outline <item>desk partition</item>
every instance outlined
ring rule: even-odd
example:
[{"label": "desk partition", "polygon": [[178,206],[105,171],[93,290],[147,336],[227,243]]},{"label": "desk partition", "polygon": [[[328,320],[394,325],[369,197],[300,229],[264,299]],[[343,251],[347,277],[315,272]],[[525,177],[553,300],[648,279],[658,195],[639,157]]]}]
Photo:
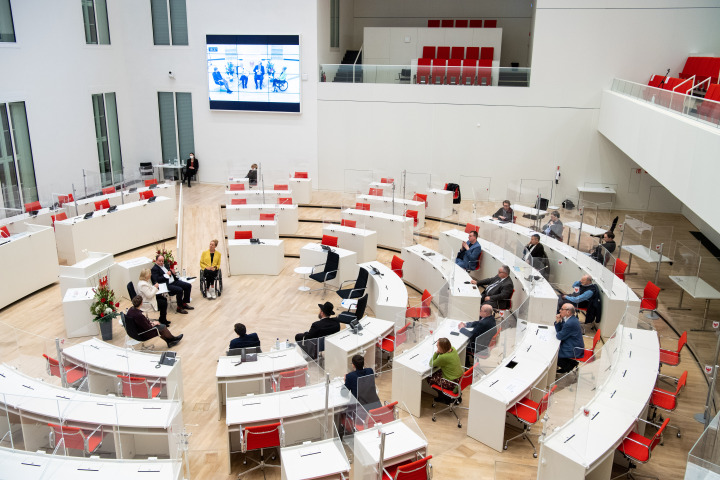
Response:
[{"label": "desk partition", "polygon": [[353,355],[360,354],[365,358],[365,366],[370,367],[377,371],[376,356],[377,342],[395,330],[395,321],[378,319],[366,315],[360,322],[361,330],[356,330],[352,328],[346,328],[335,334],[325,337],[325,350],[324,355],[326,371],[333,377],[343,377],[348,372],[354,370],[351,362]]},{"label": "desk partition", "polygon": [[376,318],[387,320],[401,321],[395,325],[404,326],[404,318],[400,319],[405,314],[408,303],[408,297],[407,288],[401,278],[387,266],[377,261],[364,263],[359,265],[360,268],[365,268],[369,272],[367,288],[368,300],[368,306],[374,313]]},{"label": "desk partition", "polygon": [[227,221],[240,220],[259,220],[261,214],[275,214],[275,218],[278,222],[279,235],[291,235],[296,233],[299,225],[297,205],[280,205],[272,203],[266,204],[226,205],[226,215]]},{"label": "desk partition", "polygon": [[345,452],[341,438],[336,428],[333,424],[330,438],[282,448],[280,452],[281,468],[281,480],[308,480],[313,479],[344,480],[350,478],[350,463]]}]

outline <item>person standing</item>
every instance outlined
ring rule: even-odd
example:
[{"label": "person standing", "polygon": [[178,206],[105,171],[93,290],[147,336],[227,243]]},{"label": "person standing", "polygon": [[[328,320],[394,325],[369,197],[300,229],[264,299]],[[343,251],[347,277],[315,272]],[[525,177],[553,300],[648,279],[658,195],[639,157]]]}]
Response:
[{"label": "person standing", "polygon": [[253,70],[254,75],[254,79],[256,90],[261,89],[262,87],[263,79],[265,72],[264,66],[260,60],[255,66]]}]

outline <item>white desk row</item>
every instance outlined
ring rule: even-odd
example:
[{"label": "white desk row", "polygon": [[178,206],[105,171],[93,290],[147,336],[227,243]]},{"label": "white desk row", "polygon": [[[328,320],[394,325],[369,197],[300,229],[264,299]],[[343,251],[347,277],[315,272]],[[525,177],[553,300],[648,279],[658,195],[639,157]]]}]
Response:
[{"label": "white desk row", "polygon": [[[602,311],[600,324],[603,332],[607,335],[614,331],[625,313],[626,305],[631,316],[637,317],[638,313],[640,300],[627,284],[598,262],[568,245],[541,234],[541,242],[544,246],[550,263],[549,274],[552,282],[565,286],[569,290],[571,285],[585,274],[589,274],[600,288],[602,305]],[[503,224],[488,217],[479,218],[480,237],[501,244],[503,236],[513,234],[522,242],[528,242],[534,231],[521,225],[510,223]]]},{"label": "white desk row", "polygon": [[393,189],[393,183],[375,182],[370,182],[368,187],[381,190],[383,196],[391,196]]},{"label": "white desk row", "polygon": [[281,480],[289,480],[324,479],[331,480],[350,479],[350,465],[341,441],[338,437],[324,440],[304,443],[300,445],[285,447],[281,449]]},{"label": "white desk row", "polygon": [[14,438],[21,434],[24,450],[33,451],[48,447],[49,423],[63,423],[69,426],[102,426],[104,439],[100,452],[116,458],[129,458],[153,456],[176,458],[179,452],[179,438],[174,434],[182,428],[182,410],[180,401],[154,399],[146,400],[85,393],[52,385],[25,375],[3,363],[0,367],[0,399],[8,414],[0,423],[0,433],[2,437],[12,430]]},{"label": "white desk row", "polygon": [[[74,207],[72,209],[63,207],[55,210],[48,208],[41,208],[35,216],[28,213],[24,213],[5,218],[0,220],[0,227],[5,226],[12,232],[14,225],[33,224],[33,225],[52,226],[52,216],[65,212],[69,215],[70,210],[74,211]],[[24,227],[18,227],[15,231],[24,231]]]},{"label": "white desk row", "polygon": [[284,235],[295,234],[298,229],[298,205],[260,204],[247,204],[245,205],[226,205],[226,215],[227,221],[252,220],[259,220],[260,213],[271,214],[275,214],[275,218],[278,222],[279,234]]},{"label": "white desk row", "polygon": [[362,263],[376,260],[377,256],[377,234],[375,231],[359,228],[337,225],[325,225],[323,228],[323,235],[338,236],[338,246],[357,253],[358,262]]},{"label": "white desk row", "polygon": [[368,203],[371,211],[387,213],[404,216],[407,210],[413,210],[418,212],[418,224],[414,229],[422,229],[425,224],[425,201],[416,201],[399,198],[393,198],[389,196],[361,195],[356,195],[356,201],[360,203]]},{"label": "white desk row", "polygon": [[[366,293],[368,294],[368,302],[367,306],[372,310],[377,318],[393,321],[401,328],[404,323],[404,315],[406,311],[408,303],[408,299],[407,288],[401,278],[387,266],[377,261],[373,261],[361,264],[359,266],[368,270],[369,275]],[[374,274],[373,267],[380,273]]]},{"label": "white desk row", "polygon": [[303,205],[310,204],[312,199],[312,179],[308,178],[289,178],[288,182],[290,190],[293,192],[292,198],[294,203]]},{"label": "white desk row", "polygon": [[32,224],[17,223],[9,226],[11,238],[0,240],[0,263],[3,273],[0,277],[0,309],[40,289],[57,281],[58,275],[58,258],[56,246],[55,233],[51,227]]},{"label": "white desk row", "polygon": [[260,239],[260,244],[253,244],[249,239],[240,240],[228,239],[228,250],[230,275],[251,274],[274,275],[279,275],[284,266],[284,241],[277,239]]},{"label": "white desk row", "polygon": [[354,451],[353,474],[355,480],[374,480],[379,477],[388,478],[384,475],[379,475],[377,470],[380,458],[381,431],[385,433],[385,440],[383,454],[383,464],[384,468],[425,457],[427,453],[427,439],[420,434],[419,429],[414,429],[408,424],[414,420],[408,419],[400,419],[361,431],[354,434],[353,443]]},{"label": "white desk row", "polygon": [[227,206],[231,205],[231,199],[236,198],[245,199],[248,204],[278,204],[280,198],[293,198],[293,204],[297,204],[295,200],[292,196],[292,190],[267,190],[225,190]]},{"label": "white desk row", "polygon": [[[593,379],[600,377],[594,397],[585,405],[581,407],[567,423],[551,432],[541,444],[538,479],[575,478],[610,479],[615,450],[629,432],[636,428],[642,433],[644,426],[636,419],[644,418],[648,400],[654,388],[658,372],[659,358],[659,341],[656,331],[640,330],[619,325],[615,335],[602,347],[602,354],[594,371]],[[604,378],[607,369],[608,377]]]},{"label": "white desk row", "polygon": [[151,203],[146,200],[134,202],[118,206],[116,211],[108,213],[108,210],[97,211],[91,218],[85,219],[81,216],[69,218],[55,223],[55,229],[58,257],[71,265],[86,257],[84,251],[96,251],[116,254],[176,236],[176,218],[174,212],[175,198],[155,197],[157,199]]},{"label": "white desk row", "polygon": [[126,375],[145,378],[150,386],[157,381],[163,387],[159,398],[179,400],[183,402],[183,389],[181,365],[180,357],[172,366],[159,364],[160,354],[140,352],[115,346],[94,338],[63,349],[62,354],[66,366],[76,365],[84,369],[87,373],[87,385],[90,393],[102,394],[117,393],[118,375]]},{"label": "white desk row", "polygon": [[[78,215],[83,215],[88,212],[95,211],[95,203],[104,200],[108,200],[110,206],[117,206],[141,200],[140,199],[140,193],[150,190],[154,192],[154,196],[161,196],[176,200],[176,187],[174,182],[172,183],[167,183],[157,184],[152,190],[148,187],[140,187],[132,192],[128,190],[86,198],[81,200],[77,200]],[[68,211],[75,213],[74,202],[69,202],[66,206]]]},{"label": "white desk row", "polygon": [[227,221],[226,230],[228,239],[234,239],[235,231],[252,231],[252,238],[271,239],[278,239],[279,237],[278,221],[276,220],[271,221],[257,220],[236,220],[234,221]]},{"label": "white desk row", "polygon": [[342,212],[342,218],[356,221],[358,227],[377,231],[377,244],[393,248],[400,249],[405,246],[412,245],[413,237],[413,219],[405,216],[371,211],[352,209],[347,209]]},{"label": "white desk row", "polygon": [[375,365],[376,351],[376,344],[379,339],[383,338],[394,331],[395,321],[383,320],[366,316],[359,322],[363,329],[355,334],[352,329],[346,328],[332,335],[325,337],[325,349],[324,353],[325,363],[325,370],[333,377],[344,377],[345,374],[354,369],[351,362],[352,356],[359,354],[365,356],[365,364],[369,366]]},{"label": "white desk row", "polygon": [[[335,287],[339,287],[341,283],[347,280],[353,280],[357,278],[359,268],[357,260],[357,254],[353,251],[348,250],[336,247],[331,247],[333,252],[337,253],[339,257],[339,263],[335,278],[326,283]],[[300,259],[299,264],[303,267],[311,267],[326,263],[328,254],[320,244],[311,242],[303,246],[300,251]],[[323,272],[324,266],[319,266],[315,269],[315,273]]]}]

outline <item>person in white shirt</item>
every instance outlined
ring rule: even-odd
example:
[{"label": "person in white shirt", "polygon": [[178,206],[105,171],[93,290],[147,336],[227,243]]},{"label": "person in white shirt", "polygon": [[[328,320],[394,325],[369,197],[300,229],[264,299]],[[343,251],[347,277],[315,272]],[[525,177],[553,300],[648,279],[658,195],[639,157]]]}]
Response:
[{"label": "person in white shirt", "polygon": [[160,311],[159,323],[170,326],[171,322],[167,320],[167,300],[164,295],[159,294],[159,284],[151,284],[151,269],[143,269],[140,274],[138,284],[139,293],[143,299],[143,303],[140,308],[143,312],[147,312],[151,308],[156,311]]}]

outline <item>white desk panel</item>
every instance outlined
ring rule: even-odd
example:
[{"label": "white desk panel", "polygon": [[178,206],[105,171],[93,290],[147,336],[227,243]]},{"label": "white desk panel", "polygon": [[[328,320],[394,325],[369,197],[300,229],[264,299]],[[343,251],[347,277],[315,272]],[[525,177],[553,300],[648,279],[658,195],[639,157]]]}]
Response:
[{"label": "white desk panel", "polygon": [[403,246],[412,245],[413,237],[413,219],[399,215],[394,215],[385,213],[351,209],[347,209],[342,212],[342,218],[357,221],[357,226],[377,232],[377,243],[391,248],[401,249]]},{"label": "white desk panel", "polygon": [[226,229],[228,240],[233,239],[236,231],[251,231],[253,238],[268,239],[279,239],[279,226],[277,220],[272,221],[250,220],[238,220],[236,221],[227,221]]},{"label": "white desk panel", "polygon": [[[225,190],[227,205],[230,206],[231,198],[239,198],[246,199],[248,204],[279,204],[279,198],[293,198],[292,190],[267,190]],[[295,202],[294,197],[292,202]]]},{"label": "white desk panel", "polygon": [[280,235],[288,235],[295,234],[298,229],[298,205],[259,204],[244,205],[226,205],[226,212],[227,221],[240,220],[259,220],[260,213],[274,213],[278,222]]},{"label": "white desk panel", "polygon": [[338,237],[338,245],[343,248],[356,252],[359,263],[369,262],[377,259],[377,234],[375,231],[359,228],[350,227],[338,225],[325,225],[323,228],[323,235],[329,235]]},{"label": "white desk panel", "polygon": [[282,448],[280,453],[281,461],[281,480],[331,479],[339,479],[341,474],[345,474],[349,479],[350,465],[339,438],[308,443],[296,446]]},{"label": "white desk panel", "polygon": [[249,179],[245,177],[234,177],[230,176],[232,177],[228,177],[228,183],[231,184],[236,183],[245,185],[244,186],[246,191],[250,189],[249,180]]},{"label": "white desk panel", "polygon": [[234,240],[228,240],[228,252],[230,271],[230,275],[248,274],[279,275],[284,266],[284,240],[262,239],[260,244],[251,244],[249,240]]},{"label": "white desk panel", "polygon": [[[334,252],[338,254],[339,258],[339,264],[336,278],[327,282],[334,287],[339,287],[342,282],[349,280],[353,280],[357,278],[359,268],[357,263],[357,254],[353,251],[335,247],[331,247]],[[308,243],[300,249],[300,266],[305,267],[311,267],[325,263],[327,259],[327,252],[317,243]],[[317,266],[315,273],[321,272],[325,266]]]},{"label": "white desk panel", "polygon": [[150,258],[144,257],[137,257],[120,262],[116,262],[110,268],[108,278],[109,284],[116,294],[116,298],[122,296],[127,298],[129,294],[127,290],[127,283],[132,282],[137,293],[138,289],[139,276],[142,270],[151,269],[154,263]]},{"label": "white desk panel", "polygon": [[[377,261],[373,261],[358,265],[369,272],[367,288],[368,298],[368,306],[374,313],[375,317],[395,322],[401,328],[405,323],[404,318],[408,303],[408,297],[407,288],[401,278],[387,266]],[[374,275],[372,266],[380,272]]]},{"label": "white desk panel", "polygon": [[387,213],[404,216],[406,210],[414,210],[418,212],[418,225],[414,228],[417,230],[422,229],[425,224],[425,201],[420,201],[408,200],[400,198],[393,198],[389,196],[357,195],[356,200],[357,202],[370,204],[370,211]]},{"label": "white desk panel", "polygon": [[0,219],[0,227],[7,226],[11,233],[14,231],[25,231],[25,224],[48,226],[52,227],[52,216],[57,215],[62,212],[66,212],[69,217],[75,208],[70,206],[73,205],[69,203],[55,211],[49,208],[43,208],[38,211],[37,215],[31,215],[27,213],[16,215],[6,218]]},{"label": "white desk panel", "polygon": [[[98,252],[88,252],[87,257],[70,266],[59,266],[59,277],[61,293],[63,298],[68,288],[93,287],[98,284],[98,278],[106,275],[108,270],[114,265],[114,257],[110,254]],[[121,293],[125,288],[121,290],[115,290],[116,293]]]},{"label": "white desk panel", "polygon": [[357,354],[365,356],[365,365],[375,369],[375,349],[377,341],[393,332],[395,325],[395,321],[382,320],[366,316],[360,322],[363,328],[358,334],[353,333],[352,329],[346,328],[335,334],[325,337],[325,348],[324,355],[326,372],[330,373],[332,377],[342,377],[352,370],[352,357]]},{"label": "white desk panel", "polygon": [[312,179],[308,178],[289,178],[289,187],[293,194],[292,196],[294,204],[310,204],[312,197]]},{"label": "white desk panel", "polygon": [[[83,215],[88,212],[95,211],[95,203],[107,199],[111,206],[117,206],[134,202],[140,201],[140,193],[150,190],[154,191],[154,196],[161,196],[176,200],[176,187],[174,182],[172,183],[164,183],[158,184],[152,189],[144,186],[138,188],[133,192],[129,192],[129,190],[119,191],[110,194],[106,194],[77,200],[78,211],[77,215]],[[67,203],[68,209],[75,215],[74,202]]]},{"label": "white desk panel", "polygon": [[371,182],[369,184],[369,188],[373,188],[382,190],[383,194],[383,196],[390,196],[392,195],[393,187],[393,183]]},{"label": "white desk panel", "polygon": [[428,205],[426,209],[426,217],[445,218],[451,216],[453,212],[453,192],[439,189],[427,189],[427,196]]},{"label": "white desk panel", "polygon": [[400,419],[355,433],[353,444],[355,451],[355,460],[353,466],[354,480],[373,480],[377,478],[377,468],[380,458],[380,430],[386,434],[383,455],[383,462],[385,467],[395,465],[410,460],[415,460],[418,453],[422,456],[426,456],[427,446],[427,440],[418,434]]}]

